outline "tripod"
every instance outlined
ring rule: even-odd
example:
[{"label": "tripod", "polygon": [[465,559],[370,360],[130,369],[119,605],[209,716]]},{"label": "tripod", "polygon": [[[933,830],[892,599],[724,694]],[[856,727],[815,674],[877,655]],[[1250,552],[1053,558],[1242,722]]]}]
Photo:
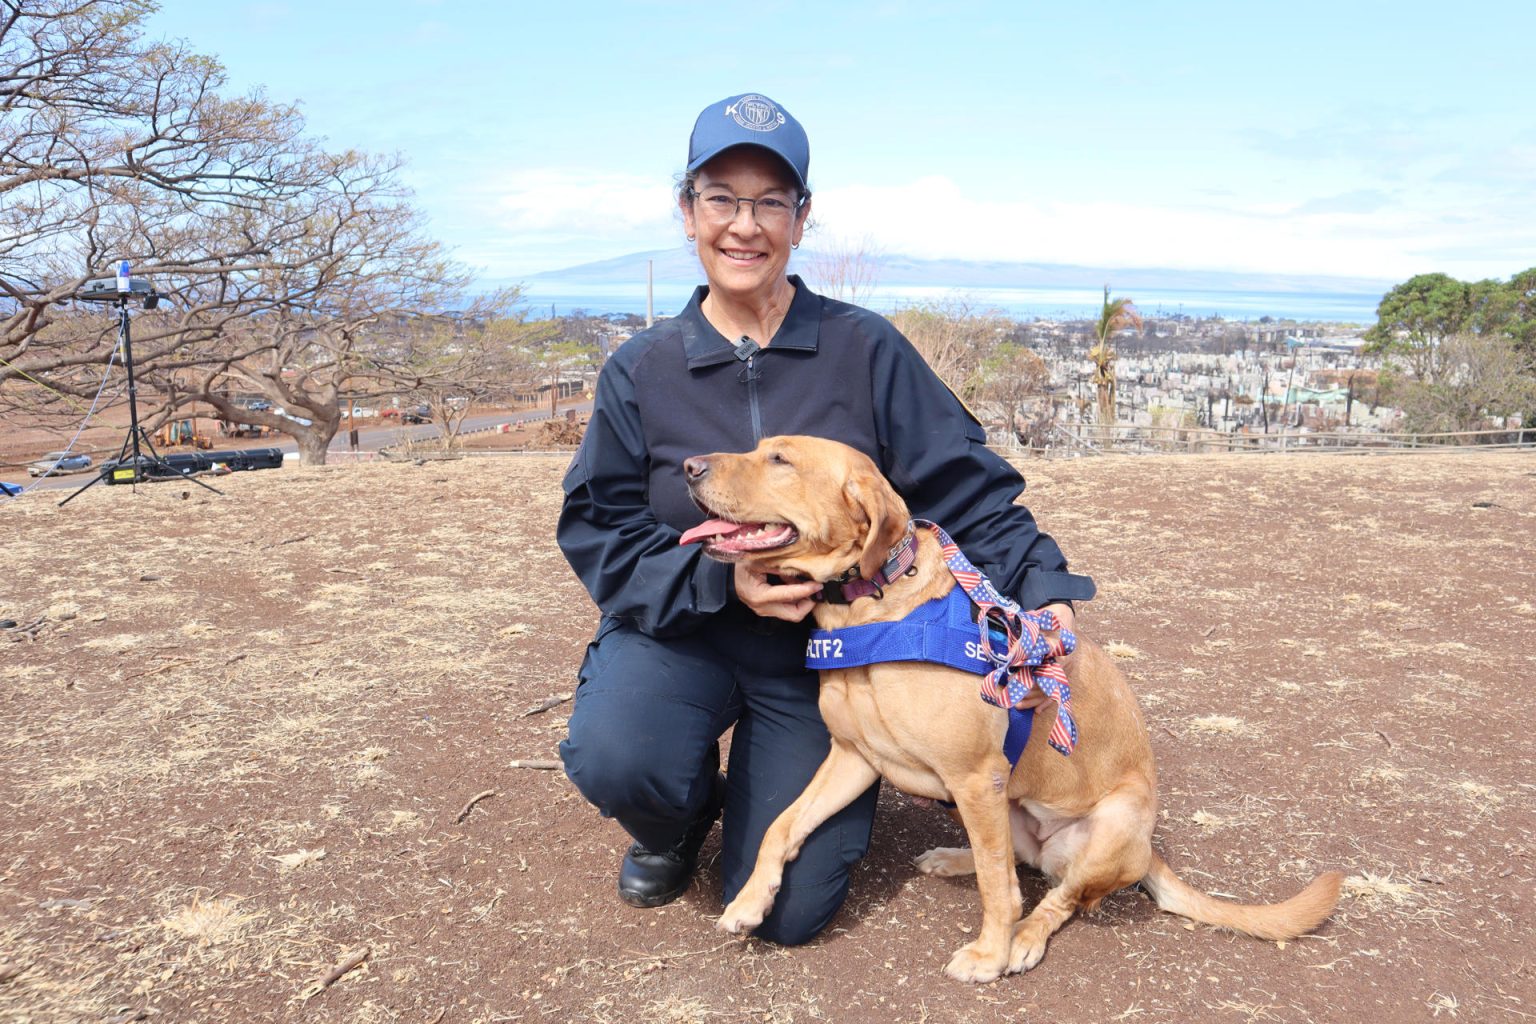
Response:
[{"label": "tripod", "polygon": [[123,292],[114,299],[119,311],[119,341],[127,374],[130,420],[130,428],[116,458],[105,463],[98,474],[59,503],[60,508],[97,483],[110,477],[110,483],[130,483],[135,493],[137,483],[154,478],[184,478],[222,497],[222,492],[192,475],[189,470],[181,470],[169,464],[155,449],[138,416],[128,303],[131,293]]}]

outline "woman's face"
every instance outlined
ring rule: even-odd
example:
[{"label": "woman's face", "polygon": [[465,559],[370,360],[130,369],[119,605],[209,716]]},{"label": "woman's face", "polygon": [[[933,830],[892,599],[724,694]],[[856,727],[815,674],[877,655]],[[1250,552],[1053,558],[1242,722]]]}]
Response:
[{"label": "woman's face", "polygon": [[[697,251],[711,289],[742,300],[771,297],[784,279],[792,246],[800,242],[810,203],[793,210],[798,194],[787,169],[775,155],[755,147],[742,146],[722,153],[699,169],[693,189],[703,197],[716,197],[715,204],[704,198],[683,199],[682,207],[688,233],[696,238]],[[718,197],[723,193],[746,199],[767,199],[771,202],[760,206],[742,202],[732,217],[729,202],[721,204]],[[770,208],[775,201],[791,207],[789,216],[778,215]]]}]

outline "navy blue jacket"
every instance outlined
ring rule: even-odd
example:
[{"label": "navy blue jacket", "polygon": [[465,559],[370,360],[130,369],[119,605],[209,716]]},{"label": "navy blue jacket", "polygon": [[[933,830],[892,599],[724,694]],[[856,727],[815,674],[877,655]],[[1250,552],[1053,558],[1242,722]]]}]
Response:
[{"label": "navy blue jacket", "polygon": [[699,309],[708,288],[700,287],[682,314],[637,334],[616,351],[602,370],[586,435],[564,478],[564,502],[556,535],[561,549],[604,615],[628,620],[648,634],[662,636],[691,632],[734,603],[731,566],[703,557],[700,545],[678,546],[680,533],[704,519],[686,492],[681,462],[690,456],[718,451],[747,452],[765,435],[808,434],[842,441],[870,455],[917,516],[941,524],[973,562],[1026,610],[1058,600],[1089,600],[1096,589],[1090,577],[1070,574],[1060,549],[1016,500],[1025,487],[1019,472],[985,446],[985,431],[888,320],[870,311],[814,294],[794,275],[796,294],[772,343],[744,362]]}]

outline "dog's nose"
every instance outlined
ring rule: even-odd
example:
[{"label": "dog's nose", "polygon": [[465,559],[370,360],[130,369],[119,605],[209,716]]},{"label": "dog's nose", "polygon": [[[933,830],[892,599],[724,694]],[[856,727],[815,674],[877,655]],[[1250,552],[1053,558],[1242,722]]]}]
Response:
[{"label": "dog's nose", "polygon": [[707,457],[697,456],[686,459],[683,465],[686,480],[693,483],[703,478],[709,472],[709,461]]}]

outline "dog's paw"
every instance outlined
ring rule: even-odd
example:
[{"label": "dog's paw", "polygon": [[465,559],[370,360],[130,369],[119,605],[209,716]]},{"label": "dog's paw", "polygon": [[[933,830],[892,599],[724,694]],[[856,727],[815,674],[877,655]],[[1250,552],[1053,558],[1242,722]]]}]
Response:
[{"label": "dog's paw", "polygon": [[1008,958],[995,952],[979,949],[979,940],[963,947],[955,952],[943,971],[948,976],[959,981],[978,984],[991,982],[1001,977]]},{"label": "dog's paw", "polygon": [[1008,965],[1008,973],[1017,973],[1030,970],[1039,964],[1044,957],[1050,933],[1027,919],[1015,925],[1012,937]]},{"label": "dog's paw", "polygon": [[975,873],[974,855],[970,848],[934,848],[916,858],[915,864],[922,873],[944,877],[971,875]]},{"label": "dog's paw", "polygon": [[761,924],[773,901],[756,901],[749,899],[745,892],[730,903],[715,924],[717,929],[732,935],[745,935]]}]

